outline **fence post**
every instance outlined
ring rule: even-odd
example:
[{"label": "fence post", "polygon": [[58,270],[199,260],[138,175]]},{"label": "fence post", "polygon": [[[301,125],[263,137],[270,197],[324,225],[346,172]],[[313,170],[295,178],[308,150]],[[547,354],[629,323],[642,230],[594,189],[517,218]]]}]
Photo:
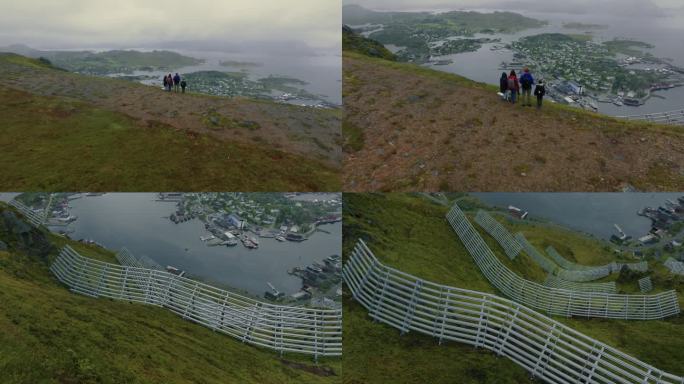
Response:
[{"label": "fence post", "polygon": [[412,321],[415,309],[416,303],[416,297],[421,288],[423,284],[423,280],[417,280],[414,284],[414,288],[412,293],[407,311],[403,321],[402,326],[401,333],[402,335],[408,333],[410,324]]}]

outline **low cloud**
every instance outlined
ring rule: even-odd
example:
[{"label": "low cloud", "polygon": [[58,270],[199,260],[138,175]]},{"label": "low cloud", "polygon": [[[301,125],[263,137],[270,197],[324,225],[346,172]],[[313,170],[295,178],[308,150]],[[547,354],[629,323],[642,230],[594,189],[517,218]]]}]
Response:
[{"label": "low cloud", "polygon": [[251,42],[298,42],[314,49],[338,47],[340,39],[341,0],[299,0],[292,2],[277,0],[194,0],[189,2],[180,0],[118,0],[111,2],[80,0],[47,1],[43,0],[0,0],[0,45],[22,43],[42,48],[113,47],[138,47],[168,41],[212,41],[234,46],[247,45]]}]

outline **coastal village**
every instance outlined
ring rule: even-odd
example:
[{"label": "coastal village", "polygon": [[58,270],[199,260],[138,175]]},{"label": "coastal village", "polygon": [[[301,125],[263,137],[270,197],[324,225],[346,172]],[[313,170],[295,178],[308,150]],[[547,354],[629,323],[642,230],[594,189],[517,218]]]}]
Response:
[{"label": "coastal village", "polygon": [[[262,241],[274,241],[278,243],[302,243],[318,232],[327,233],[326,225],[340,223],[342,219],[342,202],[340,193],[301,194],[297,193],[157,193],[153,201],[173,204],[173,208],[165,219],[177,225],[181,225],[192,220],[201,220],[207,233],[198,239],[209,247],[242,247],[257,251]],[[305,303],[312,306],[337,309],[341,304],[342,262],[339,253],[325,256],[321,261],[295,267],[283,272],[301,279],[302,285],[300,291],[287,295],[269,282],[265,282],[267,289],[262,296],[271,301],[287,303]],[[46,213],[46,224],[55,232],[67,236],[73,232],[68,226],[79,218],[71,212],[70,202],[85,197],[97,197],[105,194],[99,193],[34,193],[21,196],[21,201],[38,214]],[[188,272],[168,265],[166,271],[182,277]],[[84,243],[105,247],[95,239],[76,239]]]},{"label": "coastal village", "polygon": [[640,50],[654,47],[640,41],[616,40],[600,43],[592,41],[591,35],[572,35],[551,33],[526,37],[504,47],[515,52],[513,61],[502,63],[500,69],[507,70],[529,67],[537,79],[543,78],[547,85],[547,94],[553,101],[592,110],[598,110],[598,103],[610,103],[620,106],[624,105],[637,106],[644,104],[650,97],[660,97],[654,91],[673,88],[684,85],[684,70]]},{"label": "coastal village", "polygon": [[[618,222],[612,225],[615,233],[610,237],[610,242],[615,253],[624,253],[643,259],[669,257],[677,261],[684,261],[684,195],[674,199],[668,199],[659,207],[645,207],[639,210],[634,214],[650,219],[651,225],[648,233],[636,234],[626,234]],[[522,220],[529,219],[529,212],[521,208],[510,205],[507,212],[513,217]]]},{"label": "coastal village", "polygon": [[[274,239],[278,242],[303,242],[317,232],[327,232],[324,225],[342,222],[342,203],[340,194],[306,194],[309,199],[299,199],[300,193],[275,194],[230,192],[228,193],[159,193],[159,201],[167,201],[176,203],[176,211],[168,217],[173,223],[180,223],[194,219],[200,219],[204,224],[207,234],[199,238],[208,246],[224,246],[229,247],[242,246],[249,249],[259,249],[261,239]],[[327,256],[323,261],[297,267],[286,272],[302,279],[302,286],[300,290],[291,295],[287,295],[268,282],[269,289],[263,294],[266,299],[279,302],[295,302],[308,301],[314,306],[334,308],[339,305],[342,293],[341,284],[341,276],[342,264],[340,254]]]}]

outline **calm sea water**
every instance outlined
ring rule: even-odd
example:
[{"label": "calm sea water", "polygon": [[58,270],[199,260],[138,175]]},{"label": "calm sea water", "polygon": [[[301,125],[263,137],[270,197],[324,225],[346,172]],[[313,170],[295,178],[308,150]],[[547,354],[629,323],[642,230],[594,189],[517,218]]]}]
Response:
[{"label": "calm sea water", "polygon": [[[510,11],[519,12],[525,16],[548,21],[549,25],[544,27],[526,30],[515,34],[499,35],[494,36],[501,39],[501,44],[509,43],[525,36],[554,32],[567,33],[584,33],[584,30],[563,29],[562,24],[568,22],[577,22],[607,25],[606,29],[593,30],[594,40],[599,42],[619,38],[633,39],[653,44],[655,48],[649,51],[658,57],[671,59],[674,65],[684,67],[684,19],[673,17],[666,18],[644,17],[633,18],[596,14],[537,13],[512,9]],[[498,67],[502,61],[510,62],[513,58],[513,52],[506,50],[491,51],[491,47],[498,44],[485,44],[477,51],[445,56],[455,62],[449,65],[430,66],[435,69],[458,74],[476,81],[497,85],[502,71]],[[664,98],[653,97],[640,107],[625,106],[619,107],[612,104],[599,103],[599,112],[617,116],[669,111],[684,108],[684,86],[667,91],[655,92]],[[487,9],[472,9],[481,12],[493,12]],[[493,37],[490,35],[476,35],[476,37]],[[437,12],[443,12],[448,10],[426,10]]]},{"label": "calm sea water", "polygon": [[[178,68],[174,68],[169,71],[156,71],[152,72],[140,71],[134,71],[134,75],[157,75],[159,79],[148,82],[155,85],[161,84],[161,78],[167,73],[189,73],[201,71],[239,72],[245,68],[251,80],[256,80],[270,75],[290,77],[306,81],[307,85],[296,85],[313,94],[322,96],[326,101],[341,106],[341,59],[339,55],[326,54],[318,56],[299,55],[277,56],[266,52],[258,53],[231,53],[216,51],[192,51],[179,49],[174,51],[192,57],[206,60],[203,64]],[[231,61],[257,63],[261,66],[244,67],[229,67],[220,65],[220,61]],[[135,48],[138,50],[145,51],[150,49]]]},{"label": "calm sea water", "polygon": [[684,195],[684,193],[473,193],[473,195],[488,205],[504,208],[513,205],[529,212],[530,217],[547,219],[555,223],[605,239],[609,239],[611,235],[617,233],[613,224],[618,224],[628,236],[639,237],[650,231],[651,221],[644,217],[636,215],[639,209],[649,206],[655,208],[664,204],[667,199],[676,201],[677,197]]},{"label": "calm sea water", "polygon": [[298,291],[301,286],[301,279],[287,274],[287,270],[296,266],[305,266],[334,254],[341,254],[341,222],[320,227],[331,233],[318,232],[302,243],[280,242],[270,238],[260,238],[260,248],[253,250],[246,249],[240,244],[234,247],[208,247],[198,238],[207,234],[201,221],[193,220],[176,225],[166,218],[175,211],[175,203],[155,201],[157,194],[135,193],[112,193],[101,196],[86,196],[70,202],[72,214],[77,216],[78,220],[68,225],[74,232],[69,235],[74,239],[92,239],[115,251],[125,246],[134,254],[147,256],[164,266],[170,265],[184,270],[207,281],[218,282],[254,295],[262,295],[268,289],[267,282],[271,283],[278,289],[288,294]]}]

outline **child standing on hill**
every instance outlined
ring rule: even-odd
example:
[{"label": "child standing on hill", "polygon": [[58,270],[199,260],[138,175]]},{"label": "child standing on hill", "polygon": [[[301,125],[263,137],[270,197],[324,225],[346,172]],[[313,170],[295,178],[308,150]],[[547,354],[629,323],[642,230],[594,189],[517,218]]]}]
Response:
[{"label": "child standing on hill", "polygon": [[505,72],[503,72],[500,79],[500,92],[502,96],[503,100],[507,101],[508,99],[508,78]]},{"label": "child standing on hill", "polygon": [[537,109],[541,109],[542,105],[543,98],[545,94],[545,86],[544,82],[541,78],[535,88],[534,93],[537,99]]},{"label": "child standing on hill", "polygon": [[182,79],[180,83],[181,89],[182,89],[182,93],[185,93],[185,88],[186,90],[187,83],[185,79]]}]

